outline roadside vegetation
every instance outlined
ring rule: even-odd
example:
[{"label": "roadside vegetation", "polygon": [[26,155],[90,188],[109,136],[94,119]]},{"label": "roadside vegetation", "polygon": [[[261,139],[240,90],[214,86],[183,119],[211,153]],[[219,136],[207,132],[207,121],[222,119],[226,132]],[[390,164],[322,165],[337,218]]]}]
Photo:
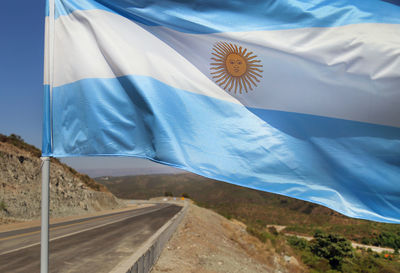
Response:
[{"label": "roadside vegetation", "polygon": [[340,234],[351,240],[362,244],[393,248],[396,252],[400,247],[400,229],[399,225],[393,224],[386,224],[368,221],[359,220],[352,224],[321,225],[315,225],[311,224],[307,225],[293,225],[289,226],[284,230],[287,232],[306,235],[312,235],[316,229],[323,230],[324,232],[331,233]]},{"label": "roadside vegetation", "polygon": [[287,235],[280,233],[273,227],[265,228],[265,226],[258,224],[247,226],[247,232],[256,237],[262,242],[273,246],[278,253],[295,256],[302,263],[308,268],[311,273],[336,273],[341,272],[350,273],[354,272],[365,273],[376,273],[380,272],[391,273],[400,272],[400,258],[398,253],[386,253],[388,252],[378,253],[374,252],[370,249],[353,248],[350,241],[344,237],[336,234],[327,234],[317,229],[311,241],[291,235]]},{"label": "roadside vegetation", "polygon": [[317,232],[314,235],[314,240],[310,241],[293,236],[288,236],[287,241],[292,247],[296,254],[296,256],[300,258],[302,262],[310,268],[310,272],[382,272],[391,273],[400,272],[400,264],[399,255],[390,253],[378,253],[363,249],[355,249],[351,247],[351,242],[341,236]]}]

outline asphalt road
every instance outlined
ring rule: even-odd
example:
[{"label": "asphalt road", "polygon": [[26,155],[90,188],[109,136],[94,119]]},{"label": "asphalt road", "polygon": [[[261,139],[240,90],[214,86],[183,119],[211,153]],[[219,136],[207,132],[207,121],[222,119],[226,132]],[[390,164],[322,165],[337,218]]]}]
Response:
[{"label": "asphalt road", "polygon": [[[83,272],[87,273],[96,272],[108,272],[126,257],[130,256],[133,252],[166,222],[181,210],[180,206],[165,204],[156,204],[155,206],[71,221],[50,225],[50,241],[49,272]],[[4,273],[33,272],[40,272],[40,227],[0,233],[0,272]]]}]

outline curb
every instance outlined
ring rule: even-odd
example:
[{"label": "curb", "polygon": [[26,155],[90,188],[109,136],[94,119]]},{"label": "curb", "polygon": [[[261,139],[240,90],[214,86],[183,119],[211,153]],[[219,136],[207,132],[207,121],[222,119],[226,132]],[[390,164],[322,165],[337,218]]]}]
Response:
[{"label": "curb", "polygon": [[186,201],[182,209],[182,210],[173,217],[166,223],[155,233],[133,254],[121,262],[109,272],[111,273],[148,273],[152,268],[158,259],[165,245],[170,239],[180,223],[183,219],[187,211],[188,205]]}]

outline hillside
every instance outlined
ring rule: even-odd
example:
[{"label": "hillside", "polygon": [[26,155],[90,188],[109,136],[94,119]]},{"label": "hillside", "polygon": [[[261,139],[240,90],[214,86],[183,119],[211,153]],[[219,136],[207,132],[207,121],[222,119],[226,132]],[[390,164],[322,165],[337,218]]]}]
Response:
[{"label": "hillside", "polygon": [[[40,169],[41,165],[40,157],[41,153],[37,148],[24,142],[20,137],[15,135],[5,136],[0,134],[0,224],[18,221],[36,219],[40,217],[41,185],[41,173]],[[62,216],[75,215],[98,211],[106,209],[111,209],[124,206],[123,202],[116,198],[103,186],[87,176],[79,173],[71,168],[55,159],[51,159],[50,173],[50,216]]]},{"label": "hillside", "polygon": [[349,218],[325,207],[295,199],[241,187],[209,179],[192,174],[186,173],[173,175],[156,175],[113,177],[103,177],[95,179],[109,188],[112,193],[121,198],[134,199],[144,199],[163,195],[167,192],[171,192],[176,196],[180,196],[184,193],[188,194],[197,204],[214,210],[228,218],[235,218],[255,228],[261,228],[267,225],[279,225],[286,226],[286,231],[312,236],[318,229],[330,233],[340,234],[351,240],[362,243],[380,246],[386,246],[394,248],[400,246],[400,225],[386,224]]},{"label": "hillside", "polygon": [[293,253],[289,247],[280,247],[269,242],[263,243],[251,236],[246,231],[246,226],[242,223],[235,220],[229,220],[210,210],[191,204],[189,208],[186,216],[173,236],[164,249],[159,259],[150,273],[174,272],[185,273],[191,272],[202,273],[264,273],[275,272],[288,273],[307,272],[304,267],[293,255]]},{"label": "hillside", "polygon": [[116,177],[106,177],[96,178],[96,181],[106,186],[112,193],[121,198],[128,199],[146,199],[157,196],[163,196],[166,192],[170,192],[175,196],[180,196],[184,193],[188,194],[191,198],[201,205],[215,209],[227,217],[246,218],[250,218],[270,224],[284,225],[305,224],[311,223],[316,224],[346,222],[352,222],[353,220],[343,216],[325,207],[291,198],[259,191],[237,186],[222,182],[209,179],[194,174],[186,173],[185,174],[169,175],[151,175]]}]

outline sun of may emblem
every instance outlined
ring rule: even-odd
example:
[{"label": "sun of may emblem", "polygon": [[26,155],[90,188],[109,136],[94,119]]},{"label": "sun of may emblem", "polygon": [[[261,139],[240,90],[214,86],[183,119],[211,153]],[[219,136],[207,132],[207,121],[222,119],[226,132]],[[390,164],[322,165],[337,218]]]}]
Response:
[{"label": "sun of may emblem", "polygon": [[234,44],[223,42],[219,42],[214,45],[212,55],[214,56],[211,58],[214,62],[211,63],[211,74],[214,81],[224,90],[242,93],[242,91],[248,92],[248,90],[252,90],[260,82],[259,78],[262,78],[262,65],[260,60],[256,59],[257,56],[243,48]]}]

